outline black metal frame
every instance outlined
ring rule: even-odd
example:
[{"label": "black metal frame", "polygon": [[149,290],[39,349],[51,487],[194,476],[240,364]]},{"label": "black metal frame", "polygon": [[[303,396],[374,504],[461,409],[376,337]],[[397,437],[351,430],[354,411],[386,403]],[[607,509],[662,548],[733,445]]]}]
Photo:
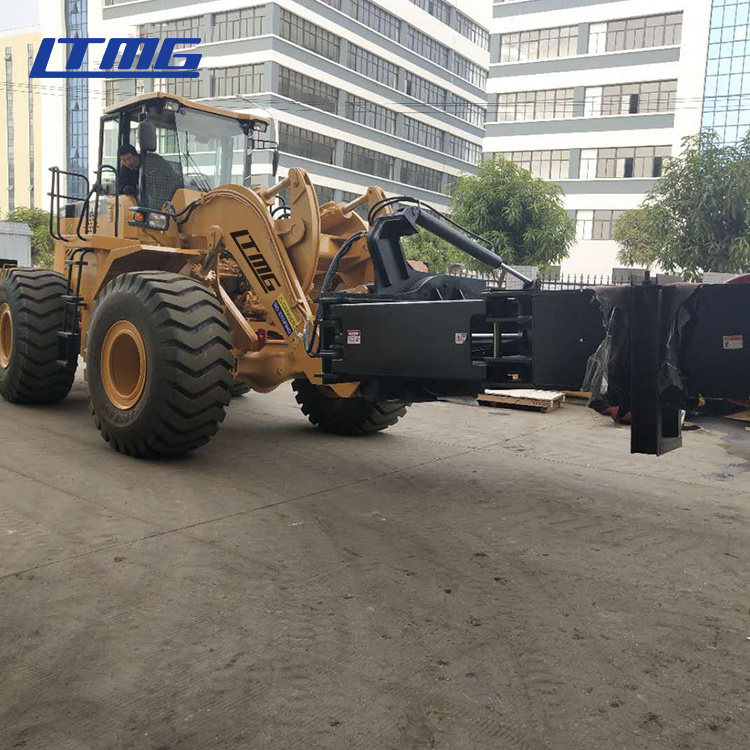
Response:
[{"label": "black metal frame", "polygon": [[648,283],[642,286],[634,286],[628,290],[630,295],[629,303],[631,362],[630,402],[632,423],[631,434],[631,452],[660,456],[682,446],[682,423],[680,405],[664,402],[661,391],[661,374],[665,361],[667,340],[672,321],[664,313],[666,288]]}]

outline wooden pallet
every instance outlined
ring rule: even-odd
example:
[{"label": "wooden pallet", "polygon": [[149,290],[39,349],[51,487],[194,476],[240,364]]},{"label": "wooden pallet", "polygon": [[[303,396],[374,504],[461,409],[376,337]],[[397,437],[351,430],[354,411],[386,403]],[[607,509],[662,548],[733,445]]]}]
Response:
[{"label": "wooden pallet", "polygon": [[579,391],[564,391],[565,397],[566,395],[566,400],[571,399],[574,401],[588,402],[591,396],[591,392]]},{"label": "wooden pallet", "polygon": [[732,414],[727,416],[728,419],[745,423],[750,423],[750,410],[746,410]]},{"label": "wooden pallet", "polygon": [[479,405],[507,408],[524,408],[537,410],[543,413],[547,413],[560,407],[565,402],[565,393],[534,390],[489,390],[477,397]]}]

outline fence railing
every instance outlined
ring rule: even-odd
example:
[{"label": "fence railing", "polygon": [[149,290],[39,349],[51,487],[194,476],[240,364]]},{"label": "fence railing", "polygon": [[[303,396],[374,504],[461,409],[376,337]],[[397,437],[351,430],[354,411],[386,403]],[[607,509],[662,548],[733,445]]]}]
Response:
[{"label": "fence railing", "polygon": [[[582,274],[571,274],[563,275],[559,274],[547,275],[540,274],[537,278],[544,290],[572,290],[595,286],[603,286],[626,285],[631,283],[631,278],[626,277],[614,278],[610,275]],[[461,269],[451,268],[448,273],[452,275],[460,276],[479,281],[484,282],[486,287],[503,288],[520,288],[521,284],[510,276],[503,278],[500,273],[486,272],[480,272],[470,269]],[[632,281],[638,282],[639,277],[633,277]]]}]

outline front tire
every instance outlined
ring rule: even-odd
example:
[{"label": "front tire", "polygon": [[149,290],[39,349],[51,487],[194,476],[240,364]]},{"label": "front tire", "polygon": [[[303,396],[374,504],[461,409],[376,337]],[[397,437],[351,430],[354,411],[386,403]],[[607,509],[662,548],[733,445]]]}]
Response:
[{"label": "front tire", "polygon": [[62,330],[65,311],[63,297],[67,292],[67,283],[63,275],[44,269],[9,269],[0,278],[0,394],[7,401],[18,404],[51,404],[63,400],[71,390],[76,368],[68,368],[58,363],[58,332]]},{"label": "front tire", "polygon": [[348,436],[359,436],[375,433],[386,429],[396,424],[406,413],[409,404],[401,401],[371,401],[362,397],[344,398],[339,397],[330,389],[318,386],[305,379],[297,379],[291,383],[296,396],[296,400],[311,423],[323,431]]},{"label": "front tire", "polygon": [[243,382],[238,380],[234,380],[231,389],[231,393],[233,398],[238,398],[245,395],[253,389],[249,385]]},{"label": "front tire", "polygon": [[136,272],[120,275],[105,287],[96,304],[88,336],[87,351],[87,376],[93,413],[103,438],[119,451],[135,457],[175,456],[194,450],[207,443],[218,430],[231,396],[232,379],[230,373],[233,362],[228,325],[218,301],[204,286],[185,276],[166,272]]}]

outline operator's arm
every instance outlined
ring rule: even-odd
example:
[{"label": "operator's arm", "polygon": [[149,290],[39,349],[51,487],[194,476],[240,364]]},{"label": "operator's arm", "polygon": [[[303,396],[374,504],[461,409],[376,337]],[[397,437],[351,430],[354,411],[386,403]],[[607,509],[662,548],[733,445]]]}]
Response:
[{"label": "operator's arm", "polygon": [[121,165],[119,171],[120,193],[125,195],[138,196],[138,170]]}]

